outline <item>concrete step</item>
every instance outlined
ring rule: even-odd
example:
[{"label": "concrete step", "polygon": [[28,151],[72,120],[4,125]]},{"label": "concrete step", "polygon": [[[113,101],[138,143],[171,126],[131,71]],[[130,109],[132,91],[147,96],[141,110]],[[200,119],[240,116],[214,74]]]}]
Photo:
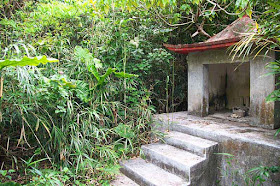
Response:
[{"label": "concrete step", "polygon": [[183,133],[175,131],[172,131],[168,133],[164,140],[168,144],[176,147],[182,149],[189,151],[203,157],[208,157],[210,153],[217,152],[217,149],[218,143],[212,141],[197,137]]},{"label": "concrete step", "polygon": [[189,175],[193,172],[194,172],[199,169],[203,168],[203,163],[205,159],[199,156],[184,150],[171,146],[167,144],[149,144],[151,145],[146,145],[142,146],[142,149],[146,158],[150,161],[158,166],[183,178],[189,181],[192,179],[190,178],[197,175]]},{"label": "concrete step", "polygon": [[117,176],[110,184],[112,186],[139,186],[139,185],[126,176],[122,174],[118,175]]},{"label": "concrete step", "polygon": [[178,123],[174,123],[176,124],[172,125],[172,130],[175,131],[198,137],[209,140],[214,141],[218,143],[228,140],[232,139],[233,136],[231,136],[223,132],[223,130],[219,131],[220,130],[215,131],[215,129],[206,129],[199,127],[201,126],[195,126],[194,128],[194,125],[190,126]]},{"label": "concrete step", "polygon": [[164,170],[157,166],[142,159],[138,158],[137,159],[133,159],[125,161],[120,163],[122,167],[120,170],[124,174],[128,177],[133,180],[140,185],[147,186],[186,186],[190,185],[186,181],[179,177]]}]

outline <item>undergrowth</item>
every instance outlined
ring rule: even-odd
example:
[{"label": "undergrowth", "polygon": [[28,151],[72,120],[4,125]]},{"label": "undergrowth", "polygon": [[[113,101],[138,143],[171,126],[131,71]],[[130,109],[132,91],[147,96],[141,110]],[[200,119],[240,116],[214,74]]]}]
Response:
[{"label": "undergrowth", "polygon": [[[19,59],[25,56],[33,56],[46,55],[50,57],[59,59],[58,63],[35,67],[10,67],[2,71],[0,75],[4,78],[3,87],[3,95],[1,99],[0,152],[0,182],[15,181],[19,183],[31,185],[108,184],[119,169],[118,160],[139,155],[140,146],[149,142],[151,130],[151,114],[156,110],[151,104],[153,97],[163,97],[162,106],[155,104],[166,110],[165,102],[169,102],[169,98],[160,94],[160,90],[166,90],[161,86],[172,71],[172,55],[163,50],[159,41],[168,31],[162,30],[161,26],[154,26],[145,13],[133,14],[144,19],[132,18],[132,14],[119,11],[113,12],[106,17],[100,16],[89,3],[78,1],[41,1],[37,3],[30,1],[23,1],[20,8],[9,12],[8,16],[2,13],[1,26],[1,59]],[[155,87],[159,87],[157,95],[152,92]],[[150,82],[154,79],[159,79],[154,85]],[[152,72],[158,74],[152,77]]]},{"label": "undergrowth", "polygon": [[[192,0],[190,6],[187,1],[169,1],[180,13],[173,13],[173,8],[169,9],[171,17],[165,16],[160,20],[156,16],[158,8],[147,10],[135,8],[133,1],[122,1],[122,3],[130,3],[134,8],[126,11],[117,6],[108,7],[109,1],[96,1],[68,0],[39,0],[35,1],[25,0],[5,0],[0,3],[0,60],[19,59],[25,56],[32,57],[44,55],[53,58],[59,59],[59,62],[33,67],[11,67],[1,70],[0,87],[5,87],[1,90],[0,111],[0,182],[14,181],[21,184],[34,185],[80,185],[84,184],[105,185],[118,173],[120,159],[138,156],[142,144],[149,143],[151,131],[151,115],[155,112],[170,112],[187,109],[187,64],[184,56],[180,58],[169,53],[162,46],[163,42],[175,43],[174,38],[178,38],[179,42],[186,41],[191,44],[197,41],[205,40],[206,36],[193,37],[199,27],[208,26],[205,30],[212,34],[224,28],[215,26],[212,21],[216,20],[219,25],[226,25],[237,18],[227,16],[220,11],[221,17],[213,10],[210,15],[207,7],[212,4],[201,6],[200,1]],[[169,27],[161,20],[186,20],[191,24],[187,28],[174,26]],[[238,9],[248,4],[237,0],[236,5]],[[106,13],[102,14],[98,9],[98,3]],[[163,7],[163,1],[152,1],[158,3]],[[161,13],[169,12],[167,7]],[[195,26],[194,21],[201,22]],[[201,8],[204,13],[199,14]]]}]

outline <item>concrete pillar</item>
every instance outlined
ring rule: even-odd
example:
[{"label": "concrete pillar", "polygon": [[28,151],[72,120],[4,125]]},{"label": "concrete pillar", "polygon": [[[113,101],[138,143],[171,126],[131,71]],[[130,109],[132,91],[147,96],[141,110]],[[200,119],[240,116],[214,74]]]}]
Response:
[{"label": "concrete pillar", "polygon": [[201,112],[201,116],[204,117],[208,115],[209,113],[209,66],[207,65],[203,65],[203,93],[201,107],[202,108]]},{"label": "concrete pillar", "polygon": [[[275,116],[274,119],[275,127],[273,128],[280,128],[280,101],[276,101],[275,103],[274,112]],[[280,90],[280,74],[277,74],[275,77],[276,87],[274,87],[278,90]],[[280,61],[280,52],[276,52],[275,55],[275,59],[279,61]]]},{"label": "concrete pillar", "polygon": [[269,69],[266,68],[266,65],[270,62],[275,60],[274,52],[270,52],[266,57],[258,57],[250,62],[250,115],[252,118],[252,124],[258,126],[265,128],[273,128],[271,129],[277,128],[278,123],[275,123],[275,102],[266,102],[266,98],[271,92],[275,90],[275,75],[266,75],[269,73]]},{"label": "concrete pillar", "polygon": [[202,64],[198,64],[192,61],[193,62],[188,63],[188,112],[191,114],[195,115],[202,116],[202,112],[203,94],[203,75],[204,73],[203,66]]}]

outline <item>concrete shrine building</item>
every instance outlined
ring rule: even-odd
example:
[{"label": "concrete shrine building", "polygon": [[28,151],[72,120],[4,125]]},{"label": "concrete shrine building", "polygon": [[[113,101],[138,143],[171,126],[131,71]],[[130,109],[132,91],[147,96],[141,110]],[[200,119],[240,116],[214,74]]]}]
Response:
[{"label": "concrete shrine building", "polygon": [[215,114],[222,113],[228,117],[226,110],[230,111],[234,108],[247,108],[248,112],[246,119],[249,124],[266,128],[276,129],[280,127],[280,102],[267,102],[266,98],[271,92],[275,90],[276,80],[275,76],[271,75],[265,75],[270,71],[265,66],[277,59],[277,52],[271,51],[264,55],[258,55],[252,54],[243,58],[232,58],[229,47],[240,41],[246,32],[252,31],[256,24],[250,17],[246,16],[238,19],[228,26],[222,31],[204,42],[192,44],[183,44],[175,45],[163,44],[166,48],[177,53],[184,54],[188,54],[187,58],[188,66],[188,113],[204,117],[210,114]]},{"label": "concrete shrine building", "polygon": [[[232,58],[230,46],[242,41],[244,34],[254,30],[255,22],[250,17],[245,16],[238,19],[222,31],[204,42],[180,45],[163,45],[173,52],[187,55],[188,71],[188,111],[154,114],[151,126],[154,131],[160,131],[165,134],[163,141],[156,139],[154,143],[141,146],[144,158],[140,157],[121,162],[121,171],[132,185],[180,186],[253,185],[248,171],[261,166],[271,167],[280,165],[280,138],[275,136],[276,128],[280,127],[280,107],[279,102],[267,102],[266,97],[275,90],[277,78],[273,75],[266,75],[270,72],[266,65],[278,59],[278,54],[273,51],[260,53],[257,57],[253,54],[239,58]],[[271,174],[262,185],[271,186],[279,186],[280,172]],[[119,186],[124,184],[113,184]]]}]

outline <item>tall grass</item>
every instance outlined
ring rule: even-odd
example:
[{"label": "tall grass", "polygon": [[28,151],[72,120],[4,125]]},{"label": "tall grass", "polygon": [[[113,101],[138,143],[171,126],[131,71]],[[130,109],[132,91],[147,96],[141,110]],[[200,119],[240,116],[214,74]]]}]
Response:
[{"label": "tall grass", "polygon": [[[134,101],[124,101],[123,97],[124,93],[129,97],[133,97],[129,89],[122,86],[124,80],[111,76],[104,85],[98,87],[93,74],[87,71],[85,63],[77,68],[83,68],[84,72],[84,80],[75,80],[70,78],[65,74],[55,74],[49,78],[45,77],[39,69],[35,68],[31,69],[27,68],[10,69],[6,72],[5,93],[2,102],[2,120],[1,131],[3,132],[1,136],[1,142],[2,150],[9,140],[9,144],[15,149],[5,149],[6,157],[1,166],[2,168],[9,167],[12,162],[12,168],[19,170],[17,163],[24,159],[29,158],[32,152],[37,149],[35,160],[45,157],[43,162],[48,169],[52,167],[59,168],[67,167],[75,173],[72,179],[78,179],[87,182],[93,178],[97,179],[109,179],[113,174],[118,165],[118,159],[138,154],[141,144],[146,143],[149,136],[150,127],[149,125],[152,111],[152,107],[148,106],[148,97],[141,98],[135,98]],[[126,86],[132,88],[136,86],[135,80],[130,78],[126,83]],[[36,163],[32,167],[36,168]],[[77,60],[83,60],[78,57]]]},{"label": "tall grass", "polygon": [[[25,55],[32,56],[45,54],[50,57],[59,59],[58,63],[36,67],[8,68],[2,73],[5,77],[4,86],[4,92],[1,102],[0,170],[14,169],[17,173],[11,173],[13,179],[23,183],[56,185],[73,183],[100,184],[106,183],[112,178],[119,168],[118,159],[139,155],[140,146],[149,142],[151,129],[150,125],[152,112],[162,112],[179,109],[185,97],[182,90],[186,89],[185,76],[177,76],[177,73],[185,74],[184,68],[174,65],[174,57],[162,48],[162,37],[167,39],[171,29],[166,30],[164,26],[154,21],[147,12],[124,12],[116,9],[105,16],[100,14],[88,1],[78,1],[40,0],[39,2],[25,1],[25,6],[0,20],[1,58],[19,58]],[[166,80],[172,75],[172,80]]]},{"label": "tall grass", "polygon": [[[18,68],[8,68],[2,73],[5,77],[4,86],[4,94],[1,100],[1,113],[0,138],[1,170],[12,169],[16,171],[13,175],[13,180],[18,175],[25,176],[18,182],[33,184],[69,184],[73,182],[81,182],[89,184],[99,184],[108,182],[118,170],[118,159],[138,155],[141,144],[148,143],[150,131],[150,122],[153,108],[150,104],[150,92],[144,89],[141,84],[137,83],[139,79],[131,74],[125,73],[126,67],[125,52],[115,58],[115,63],[97,59],[98,55],[104,53],[105,47],[100,51],[98,47],[102,47],[104,41],[109,42],[112,38],[102,32],[106,18],[102,21],[90,16],[92,10],[85,4],[81,4],[77,1],[77,6],[54,1],[53,4],[41,4],[28,12],[18,11],[12,20],[5,18],[1,22],[6,32],[0,34],[9,39],[1,41],[1,47],[5,46],[3,58],[19,58],[25,55],[36,55],[28,44],[32,41],[37,53],[46,53],[50,56],[61,59],[57,65],[49,64],[41,68],[30,67]],[[119,42],[121,51],[130,42],[124,38]],[[27,21],[15,29],[12,24],[23,19]],[[123,68],[119,68],[119,63],[123,63]],[[79,43],[83,47],[76,47]],[[111,67],[117,68],[110,71]]]}]

